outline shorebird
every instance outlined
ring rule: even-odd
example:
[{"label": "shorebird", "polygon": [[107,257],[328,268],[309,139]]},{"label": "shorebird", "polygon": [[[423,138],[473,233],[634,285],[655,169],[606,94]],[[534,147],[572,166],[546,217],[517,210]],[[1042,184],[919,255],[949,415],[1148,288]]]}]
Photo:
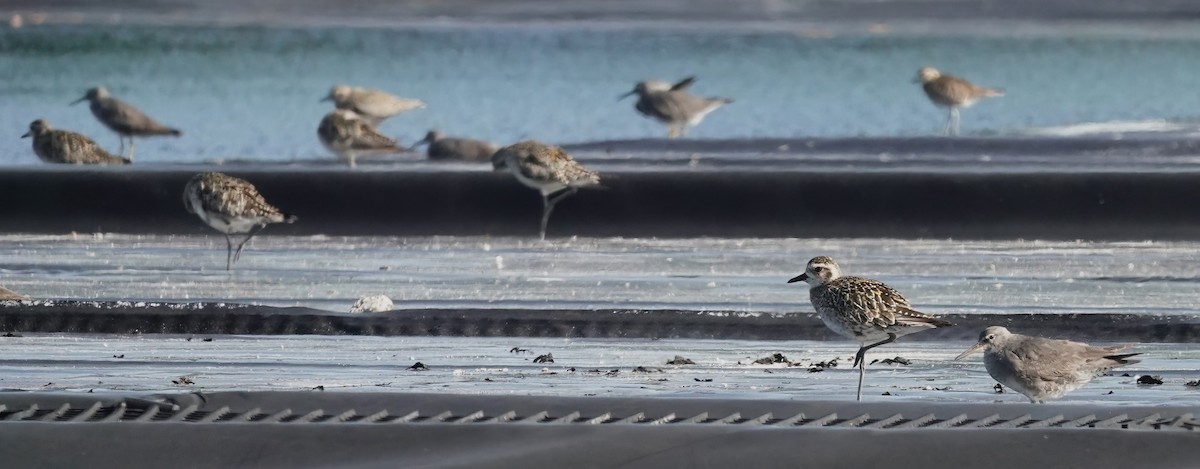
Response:
[{"label": "shorebird", "polygon": [[72,164],[129,164],[130,160],[112,155],[84,135],[74,132],[63,130],[54,130],[45,120],[39,119],[31,122],[29,132],[25,133],[22,138],[32,137],[32,146],[35,154],[43,161],[49,163]]},{"label": "shorebird", "polygon": [[582,187],[599,186],[600,180],[599,174],[582,166],[561,148],[543,144],[533,140],[527,140],[502,148],[496,152],[492,163],[496,165],[497,160],[502,161],[503,168],[507,168],[517,180],[528,187],[539,190],[543,199],[543,215],[541,220],[540,239],[544,241],[549,217],[556,203],[575,193]]},{"label": "shorebird", "polygon": [[436,130],[430,130],[423,139],[413,144],[413,147],[428,143],[427,155],[430,159],[442,160],[488,161],[497,151],[497,146],[489,142],[478,140],[446,137],[440,132]]},{"label": "shorebird", "polygon": [[788,284],[803,281],[810,285],[810,300],[820,318],[829,329],[846,338],[858,341],[861,345],[855,356],[853,365],[859,368],[857,399],[861,401],[863,380],[865,373],[865,354],[868,350],[895,341],[898,337],[927,329],[951,326],[951,323],[913,309],[907,300],[898,291],[879,281],[859,277],[843,276],[841,268],[831,257],[819,256],[811,259],[807,264],[805,272],[789,280]]},{"label": "shorebird", "polygon": [[930,67],[923,67],[918,72],[916,82],[921,83],[924,91],[928,97],[935,105],[948,108],[948,119],[944,130],[947,135],[953,136],[958,134],[959,126],[959,109],[969,107],[983,98],[1004,96],[1004,91],[1000,89],[977,86],[966,80],[956,77],[940,73],[937,69]]},{"label": "shorebird", "polygon": [[[252,184],[242,179],[215,172],[199,173],[189,181],[184,189],[183,198],[184,205],[187,211],[194,214],[211,227],[224,234],[227,241],[227,271],[238,260],[245,244],[262,229],[272,223],[294,223],[297,217],[283,213],[279,209],[268,203]],[[239,242],[235,252],[232,238],[232,234],[246,234],[246,238]]]},{"label": "shorebird", "polygon": [[398,114],[426,107],[425,103],[419,100],[398,97],[383,91],[365,88],[336,85],[322,101],[332,101],[336,108],[352,111],[361,116],[373,126],[377,126],[383,121]]},{"label": "shorebird", "polygon": [[668,138],[685,137],[688,127],[698,125],[707,114],[726,104],[733,102],[732,99],[720,97],[702,98],[689,94],[686,89],[696,81],[695,77],[688,77],[672,85],[658,80],[640,81],[632,91],[619,96],[618,100],[635,94],[639,96],[634,108],[646,117],[653,118],[668,126]]},{"label": "shorebird", "polygon": [[73,105],[86,100],[90,102],[90,109],[94,116],[104,125],[119,135],[121,144],[120,153],[124,153],[125,138],[129,139],[130,146],[127,158],[132,162],[135,148],[134,137],[158,136],[162,135],[179,136],[183,134],[180,130],[162,125],[133,106],[111,96],[105,87],[99,86],[88,90],[85,96],[71,103]]},{"label": "shorebird", "polygon": [[361,155],[366,156],[373,156],[406,152],[410,150],[399,145],[395,140],[380,134],[370,122],[351,111],[338,109],[328,113],[320,122],[317,133],[322,144],[341,158],[347,161],[351,168],[356,167],[356,158]]},{"label": "shorebird", "polygon": [[992,325],[984,330],[976,344],[955,358],[959,360],[983,349],[985,368],[995,380],[1023,394],[1034,403],[1041,403],[1048,399],[1057,399],[1089,382],[1095,377],[1113,368],[1141,362],[1130,358],[1140,353],[1117,354],[1130,345],[1097,347],[1073,341],[1048,339],[1011,333],[1007,328]]},{"label": "shorebird", "polygon": [[0,300],[21,300],[28,299],[28,297],[24,295],[19,294],[8,289],[0,286]]}]

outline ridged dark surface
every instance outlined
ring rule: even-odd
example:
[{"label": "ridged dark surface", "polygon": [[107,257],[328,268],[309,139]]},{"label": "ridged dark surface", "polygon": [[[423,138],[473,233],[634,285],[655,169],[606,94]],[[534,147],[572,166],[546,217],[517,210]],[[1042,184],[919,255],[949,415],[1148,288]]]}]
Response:
[{"label": "ridged dark surface", "polygon": [[[933,173],[836,173],[788,171],[668,172],[605,172],[605,190],[585,190],[558,205],[550,224],[549,236],[776,237],[842,238],[846,237],[1024,239],[1200,239],[1200,218],[1194,216],[1194,207],[1200,206],[1200,174],[1130,173],[947,174]],[[509,175],[486,172],[276,171],[229,171],[254,183],[271,203],[301,218],[296,224],[265,229],[267,235],[535,235],[541,207],[537,194],[517,183]],[[187,179],[201,170],[123,171],[113,169],[64,171],[10,170],[0,173],[0,195],[20,202],[0,206],[0,231],[34,233],[99,232],[144,233],[207,233],[211,231],[182,208],[181,191]]]},{"label": "ridged dark surface", "polygon": [[1190,467],[1197,458],[1195,406],[1156,407],[1075,405],[880,403],[700,399],[590,398],[310,392],[231,392],[160,395],[80,395],[37,393],[0,393],[0,452],[11,467],[522,467],[799,467],[847,467],[996,468],[1027,467],[1097,468],[1118,467]]},{"label": "ridged dark surface", "polygon": [[[0,330],[9,332],[221,334],[291,334],[490,337],[682,338],[772,340],[820,340],[837,338],[811,312],[782,315],[670,310],[566,310],[436,309],[400,310],[386,313],[362,314],[335,313],[305,308],[199,304],[176,305],[156,303],[141,307],[99,302],[55,301],[52,306],[7,302],[0,306]],[[1190,316],[1099,314],[1077,315],[1050,314],[1038,315],[983,315],[945,315],[956,327],[936,329],[909,336],[904,340],[974,340],[982,329],[991,324],[1037,331],[1039,335],[1087,340],[1188,343],[1200,342],[1200,319]]]}]

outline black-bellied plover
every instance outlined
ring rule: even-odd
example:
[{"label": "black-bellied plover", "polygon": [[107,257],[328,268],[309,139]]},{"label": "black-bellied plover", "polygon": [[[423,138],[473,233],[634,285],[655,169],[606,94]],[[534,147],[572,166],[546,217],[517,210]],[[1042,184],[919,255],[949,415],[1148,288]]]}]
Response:
[{"label": "black-bellied plover", "polygon": [[969,107],[983,98],[1004,96],[1003,89],[988,88],[975,85],[968,81],[960,78],[940,73],[937,69],[930,67],[923,67],[918,71],[917,82],[921,83],[923,89],[927,96],[935,105],[947,108],[949,113],[946,125],[944,130],[947,135],[957,135],[959,130],[959,109]]},{"label": "black-bellied plover", "polygon": [[1091,381],[1095,377],[1114,368],[1140,362],[1130,358],[1140,353],[1119,354],[1130,345],[1098,347],[1072,341],[1048,339],[1011,333],[1007,328],[992,325],[984,330],[976,344],[955,358],[959,360],[983,349],[985,368],[996,381],[1023,394],[1034,403],[1041,403],[1046,400],[1059,398]]},{"label": "black-bellied plover", "polygon": [[399,145],[396,140],[382,135],[370,122],[353,112],[339,109],[328,113],[319,124],[317,133],[320,140],[325,147],[343,159],[347,161],[351,168],[356,167],[356,157],[361,156],[372,156],[402,153],[411,150]]},{"label": "black-bellied plover", "polygon": [[427,154],[428,158],[435,160],[489,161],[497,150],[497,146],[489,142],[471,139],[447,137],[437,130],[430,130],[423,139],[413,144],[413,147],[428,143]]},{"label": "black-bellied plover", "polygon": [[695,81],[695,77],[688,77],[673,85],[657,80],[643,81],[638,83],[633,90],[620,96],[620,100],[635,93],[639,97],[634,109],[646,116],[655,119],[668,126],[668,139],[685,136],[689,126],[697,126],[705,116],[723,105],[733,102],[732,99],[721,97],[704,98],[691,95],[686,90]]},{"label": "black-bellied plover", "polygon": [[25,133],[22,138],[32,137],[32,146],[35,154],[43,161],[48,163],[71,164],[127,164],[131,161],[110,154],[89,138],[79,133],[63,130],[54,130],[45,120],[39,119],[31,122],[29,132]]},{"label": "black-bellied plover", "polygon": [[[237,261],[245,244],[268,224],[275,223],[294,223],[297,217],[283,213],[279,209],[268,203],[252,184],[242,179],[215,172],[198,173],[187,184],[183,193],[183,201],[187,211],[196,215],[207,224],[225,235],[227,242],[227,270],[231,269],[233,263]],[[238,243],[234,251],[232,234],[246,234],[245,238]]]},{"label": "black-bellied plover", "polygon": [[365,88],[342,85],[335,85],[322,101],[332,101],[336,108],[352,111],[361,116],[373,126],[377,126],[383,121],[398,114],[425,107],[425,103],[419,100],[398,97],[383,91]]},{"label": "black-bellied plover", "polygon": [[865,373],[865,353],[872,348],[895,341],[898,337],[932,328],[948,327],[951,323],[913,309],[901,293],[879,281],[859,277],[843,276],[840,266],[829,256],[817,256],[808,262],[804,273],[789,280],[788,283],[804,281],[810,285],[810,300],[817,314],[828,328],[846,338],[858,341],[861,347],[856,353],[853,366],[859,367],[857,399],[861,401],[863,380]]},{"label": "black-bellied plover", "polygon": [[499,149],[493,159],[493,165],[498,160],[502,161],[502,167],[507,169],[524,185],[539,190],[543,199],[543,215],[541,220],[540,239],[544,240],[549,217],[556,203],[575,193],[580,188],[600,185],[600,175],[575,161],[566,151],[558,147],[543,144],[533,140],[527,140]]},{"label": "black-bellied plover", "polygon": [[105,87],[99,86],[88,90],[84,97],[70,104],[75,104],[86,100],[90,102],[90,109],[94,116],[104,125],[119,135],[121,144],[120,153],[124,153],[125,138],[129,138],[130,147],[127,157],[132,162],[135,148],[134,137],[161,136],[179,136],[183,134],[180,130],[162,125],[133,106],[111,96]]}]

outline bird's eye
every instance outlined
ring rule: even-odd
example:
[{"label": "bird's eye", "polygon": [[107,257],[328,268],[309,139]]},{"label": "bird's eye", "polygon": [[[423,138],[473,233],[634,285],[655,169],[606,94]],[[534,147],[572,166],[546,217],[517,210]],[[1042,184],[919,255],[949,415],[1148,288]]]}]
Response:
[{"label": "bird's eye", "polygon": [[819,266],[818,266],[813,268],[814,272],[819,272],[825,269],[824,268]]},{"label": "bird's eye", "polygon": [[993,335],[987,335],[985,339],[986,341],[990,341],[994,340],[995,336]]}]

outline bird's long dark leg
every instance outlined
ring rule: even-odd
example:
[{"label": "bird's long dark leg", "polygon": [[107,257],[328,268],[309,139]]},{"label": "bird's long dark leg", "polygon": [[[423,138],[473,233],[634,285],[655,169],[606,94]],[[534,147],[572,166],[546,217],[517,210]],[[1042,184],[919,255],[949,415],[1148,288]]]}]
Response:
[{"label": "bird's long dark leg", "polygon": [[889,333],[887,339],[871,344],[862,346],[855,355],[855,359],[853,365],[859,367],[859,378],[857,392],[857,400],[861,402],[863,382],[865,375],[865,353],[869,350],[876,347],[893,342],[898,338],[894,333]]},{"label": "bird's long dark leg", "polygon": [[959,133],[959,126],[960,120],[959,109],[956,107],[951,107],[950,113],[952,126],[951,125],[950,134],[952,136],[957,136]]},{"label": "bird's long dark leg", "polygon": [[239,243],[233,257],[234,262],[238,261],[245,244],[267,225],[258,225],[249,232],[244,240]]},{"label": "bird's long dark leg", "polygon": [[134,158],[135,148],[135,142],[134,138],[131,136],[129,137],[130,149],[128,159],[132,162]]},{"label": "bird's long dark leg", "polygon": [[124,155],[125,153],[125,139],[126,137],[122,134],[118,134],[120,143],[119,154]]},{"label": "bird's long dark leg", "polygon": [[233,257],[233,250],[231,237],[226,233],[225,236],[227,243],[227,264],[226,271],[231,270],[232,263]]},{"label": "bird's long dark leg", "polygon": [[540,239],[544,241],[546,233],[549,218],[556,203],[573,194],[578,190],[574,186],[556,193],[553,197],[543,194],[543,214],[541,224]]}]

